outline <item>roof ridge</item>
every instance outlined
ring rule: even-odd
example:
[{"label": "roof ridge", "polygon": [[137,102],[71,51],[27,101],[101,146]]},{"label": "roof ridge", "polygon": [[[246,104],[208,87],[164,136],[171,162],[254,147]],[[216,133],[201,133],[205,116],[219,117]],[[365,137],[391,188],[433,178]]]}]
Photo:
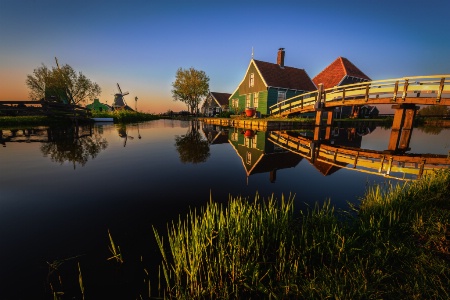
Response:
[{"label": "roof ridge", "polygon": [[340,60],[342,67],[344,71],[344,74],[347,75],[348,75],[347,69],[345,65],[344,60],[344,59],[346,59],[341,56],[339,56],[338,59]]},{"label": "roof ridge", "polygon": [[[276,66],[280,66],[276,63],[273,63],[260,60],[252,59],[256,62],[260,62],[270,64]],[[288,68],[300,70],[305,70],[304,68],[300,68],[289,66],[284,65],[282,69],[284,68]]]}]

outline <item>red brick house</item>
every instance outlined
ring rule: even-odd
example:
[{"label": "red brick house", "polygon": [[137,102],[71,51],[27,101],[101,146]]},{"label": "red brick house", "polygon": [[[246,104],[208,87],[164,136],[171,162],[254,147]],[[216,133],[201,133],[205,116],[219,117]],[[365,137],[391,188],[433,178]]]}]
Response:
[{"label": "red brick house", "polygon": [[[351,62],[346,58],[342,57],[338,57],[338,58],[312,79],[316,86],[320,86],[318,85],[323,83],[324,89],[332,88],[332,87],[368,81],[371,81],[371,79]],[[343,118],[352,116],[354,117],[358,117],[360,109],[360,106],[347,107],[343,107],[337,108],[335,112],[339,118]]]}]

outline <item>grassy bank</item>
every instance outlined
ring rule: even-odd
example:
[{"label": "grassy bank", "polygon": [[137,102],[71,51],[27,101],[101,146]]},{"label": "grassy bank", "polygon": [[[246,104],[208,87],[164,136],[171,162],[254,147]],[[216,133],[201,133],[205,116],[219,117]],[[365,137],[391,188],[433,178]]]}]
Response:
[{"label": "grassy bank", "polygon": [[[45,116],[0,116],[0,126],[35,126],[39,125],[44,126],[48,125],[66,123],[70,124],[73,122],[69,119],[59,118],[53,118]],[[138,122],[159,119],[159,116],[153,114],[143,113],[131,111],[117,111],[113,112],[93,112],[91,117],[104,117],[113,118],[115,122]]]},{"label": "grassy bank", "polygon": [[277,201],[273,199],[248,201],[239,198],[231,199],[225,207],[211,201],[202,211],[193,211],[185,218],[168,226],[168,234],[164,238],[155,231],[162,255],[163,277],[167,286],[165,296],[181,299],[277,298],[326,299],[449,299],[450,292],[450,170],[445,170],[415,182],[393,186],[375,187],[369,189],[358,207],[351,207],[348,212],[336,212],[329,203],[311,208],[296,215],[292,199]]},{"label": "grassy bank", "polygon": [[136,122],[154,120],[159,119],[159,116],[152,114],[137,112],[133,111],[119,110],[118,111],[108,112],[92,112],[92,117],[105,118],[105,117],[109,118],[113,118],[115,123],[116,122],[120,123],[123,122]]},{"label": "grassy bank", "polygon": [[61,119],[57,119],[49,118],[45,116],[0,116],[0,127],[5,126],[38,126],[36,125],[44,126],[61,123],[61,122],[65,122],[69,123],[71,122],[70,120],[62,121]]}]

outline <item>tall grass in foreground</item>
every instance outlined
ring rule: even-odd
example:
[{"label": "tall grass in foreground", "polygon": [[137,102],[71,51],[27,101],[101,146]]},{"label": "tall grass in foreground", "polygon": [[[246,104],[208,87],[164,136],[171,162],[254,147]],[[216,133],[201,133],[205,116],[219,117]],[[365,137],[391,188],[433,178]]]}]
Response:
[{"label": "tall grass in foreground", "polygon": [[186,219],[180,219],[169,226],[166,240],[154,229],[163,258],[162,267],[166,288],[165,293],[168,298],[189,299],[269,298],[338,299],[449,299],[450,292],[450,171],[446,170],[424,178],[419,181],[402,185],[378,186],[369,189],[358,207],[351,207],[353,212],[336,213],[328,201],[322,206],[317,205],[295,216],[292,197],[278,201],[272,198],[265,201],[256,196],[254,202],[239,198],[231,199],[225,207],[211,201],[204,209],[191,211]]}]

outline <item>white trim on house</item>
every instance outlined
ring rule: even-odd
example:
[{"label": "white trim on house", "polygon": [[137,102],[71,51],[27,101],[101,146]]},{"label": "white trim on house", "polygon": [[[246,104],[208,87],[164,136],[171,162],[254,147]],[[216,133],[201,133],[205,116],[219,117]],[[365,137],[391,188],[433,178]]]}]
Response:
[{"label": "white trim on house", "polygon": [[268,86],[265,80],[257,66],[253,58],[252,58],[247,68],[246,72],[245,72],[242,80],[241,81],[237,86],[237,87],[233,92],[229,98],[230,101],[232,97],[238,91],[240,86],[244,83],[246,76],[248,73],[251,65],[253,64],[259,75],[259,76],[263,82],[264,86],[265,85],[267,89],[268,87]]}]

